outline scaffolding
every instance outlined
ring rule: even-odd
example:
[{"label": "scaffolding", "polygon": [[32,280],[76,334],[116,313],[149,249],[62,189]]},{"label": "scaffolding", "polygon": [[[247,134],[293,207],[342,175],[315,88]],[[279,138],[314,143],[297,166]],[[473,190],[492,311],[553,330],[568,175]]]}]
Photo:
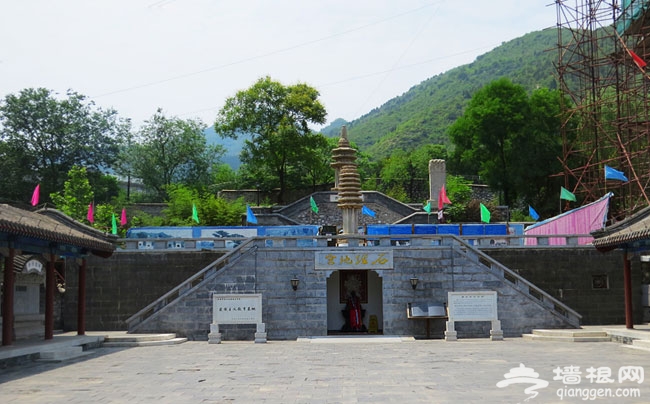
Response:
[{"label": "scaffolding", "polygon": [[[650,203],[646,192],[650,179],[650,112],[648,102],[648,93],[650,89],[650,65],[647,69],[644,61],[650,61],[650,0],[597,1],[593,0],[556,0],[559,55],[557,69],[559,86],[567,101],[562,126],[563,153],[561,158],[565,188],[571,190],[582,203],[594,202],[608,192],[614,192],[610,207],[610,219],[620,220]],[[624,173],[628,181],[606,180],[604,173],[606,165]]]}]

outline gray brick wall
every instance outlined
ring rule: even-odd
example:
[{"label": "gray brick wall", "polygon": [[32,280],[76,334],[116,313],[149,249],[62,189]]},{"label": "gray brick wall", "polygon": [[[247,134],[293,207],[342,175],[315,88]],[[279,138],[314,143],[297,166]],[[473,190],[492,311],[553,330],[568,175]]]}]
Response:
[{"label": "gray brick wall", "polygon": [[[327,284],[331,271],[314,270],[314,250],[293,247],[265,248],[261,245],[255,254],[247,255],[233,265],[206,279],[186,296],[144,322],[137,332],[173,332],[198,340],[206,340],[212,318],[212,293],[261,293],[263,297],[263,316],[269,340],[291,340],[301,336],[327,335]],[[510,282],[446,248],[435,249],[411,246],[393,248],[394,270],[376,270],[382,282],[382,322],[380,326],[384,334],[426,336],[425,321],[406,319],[407,303],[446,303],[448,291],[493,290],[498,291],[498,309],[505,337],[517,336],[537,328],[566,328],[566,324],[557,313],[542,308],[534,297],[520,293]],[[624,324],[621,253],[613,252],[605,255],[589,249],[541,249],[489,249],[489,254],[583,315],[583,324]],[[207,252],[176,252],[156,253],[117,253],[107,260],[89,259],[87,330],[126,330],[124,320],[217,258],[220,254]],[[65,295],[64,320],[66,330],[76,328],[76,265],[68,265],[68,287]],[[220,327],[224,340],[253,339],[255,325],[228,325]],[[456,323],[459,338],[489,336],[489,322]],[[596,290],[591,287],[592,274],[608,274],[610,287],[606,290]],[[431,325],[432,336],[441,337],[444,330],[444,321],[434,319]],[[635,290],[639,288],[640,272],[636,263],[633,267]],[[297,292],[290,288],[290,279],[296,275],[301,281]],[[410,287],[409,278],[415,275],[420,281],[415,291]],[[635,298],[635,309],[640,305],[640,292]]]}]

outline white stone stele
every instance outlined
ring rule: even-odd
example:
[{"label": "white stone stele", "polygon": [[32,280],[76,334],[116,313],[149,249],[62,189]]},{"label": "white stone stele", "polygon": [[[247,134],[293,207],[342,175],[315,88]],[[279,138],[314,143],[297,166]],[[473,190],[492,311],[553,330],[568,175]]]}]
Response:
[{"label": "white stone stele", "polygon": [[262,322],[262,294],[213,294],[213,319],[208,336],[208,343],[213,344],[221,344],[221,334],[219,331],[219,324],[256,324],[255,343],[267,343],[267,334],[265,328],[265,323]]},{"label": "white stone stele", "polygon": [[454,323],[461,321],[491,321],[490,340],[497,341],[503,340],[503,334],[497,311],[497,291],[469,291],[467,292],[448,292],[448,321],[446,322],[445,341],[456,341],[457,339]]}]

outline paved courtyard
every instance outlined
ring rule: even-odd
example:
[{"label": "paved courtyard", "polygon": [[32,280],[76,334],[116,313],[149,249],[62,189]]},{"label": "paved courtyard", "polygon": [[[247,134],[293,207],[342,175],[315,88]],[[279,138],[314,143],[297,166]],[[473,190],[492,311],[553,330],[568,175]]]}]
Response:
[{"label": "paved courtyard", "polygon": [[[249,342],[225,342],[218,345],[205,342],[191,342],[170,346],[127,348],[100,348],[84,358],[62,363],[36,363],[0,370],[0,399],[2,403],[264,403],[524,403],[560,403],[600,402],[605,403],[649,403],[650,397],[650,352],[631,349],[614,342],[592,343],[566,343],[531,341],[515,338],[492,342],[487,339],[470,339],[448,342],[441,340],[404,340],[385,338],[323,339],[304,341],[271,341],[265,344]],[[625,397],[602,397],[608,393]]]}]

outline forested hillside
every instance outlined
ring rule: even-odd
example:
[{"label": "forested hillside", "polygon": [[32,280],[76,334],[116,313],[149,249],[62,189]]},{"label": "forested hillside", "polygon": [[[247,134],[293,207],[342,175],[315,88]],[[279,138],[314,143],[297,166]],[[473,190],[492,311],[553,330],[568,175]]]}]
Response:
[{"label": "forested hillside", "polygon": [[[557,58],[557,31],[554,27],[545,30],[533,32],[507,42],[487,53],[478,57],[473,63],[455,68],[426,80],[356,120],[347,123],[349,138],[374,159],[385,157],[397,149],[409,151],[425,144],[449,144],[447,128],[461,115],[465,106],[475,92],[483,86],[501,77],[506,77],[529,90],[539,87],[556,88],[556,75],[554,64]],[[328,136],[336,136],[345,121],[337,119],[333,124],[323,129],[322,133]]]}]

